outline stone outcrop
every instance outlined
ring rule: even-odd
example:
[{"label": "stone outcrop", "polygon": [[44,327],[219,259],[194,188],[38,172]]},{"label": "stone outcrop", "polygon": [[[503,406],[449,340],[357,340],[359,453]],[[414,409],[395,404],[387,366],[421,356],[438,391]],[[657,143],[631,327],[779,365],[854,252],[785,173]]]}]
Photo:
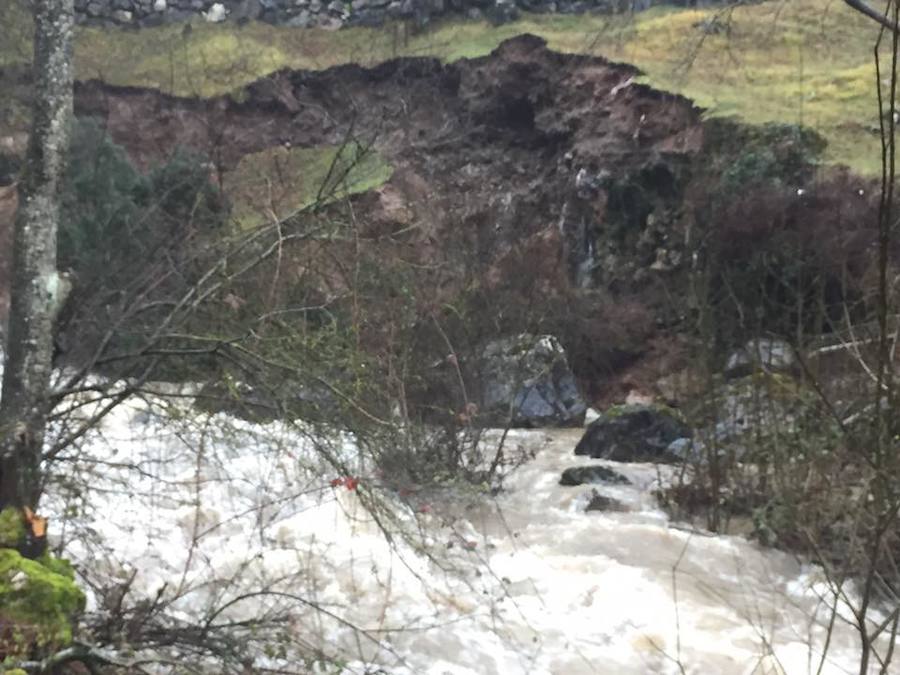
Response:
[{"label": "stone outcrop", "polygon": [[503,425],[510,421],[514,426],[540,427],[549,426],[577,426],[581,424],[587,407],[579,391],[564,350],[557,339],[552,336],[522,335],[491,342],[485,348],[482,356],[481,373],[483,414],[496,424]]}]

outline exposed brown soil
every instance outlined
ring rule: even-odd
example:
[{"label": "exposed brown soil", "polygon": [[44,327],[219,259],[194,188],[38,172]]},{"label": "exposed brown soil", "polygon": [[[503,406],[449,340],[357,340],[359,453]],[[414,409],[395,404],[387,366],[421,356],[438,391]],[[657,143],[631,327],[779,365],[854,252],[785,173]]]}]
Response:
[{"label": "exposed brown soil", "polygon": [[[684,328],[685,236],[691,220],[684,207],[692,174],[702,175],[704,129],[699,110],[689,100],[634,83],[637,69],[595,57],[553,53],[534,35],[509,39],[489,56],[447,64],[428,58],[397,59],[370,69],[349,65],[316,72],[281,71],[230,96],[206,100],[169,97],[157,91],[107,86],[99,82],[80,83],[76,90],[76,113],[101,118],[112,138],[146,169],[187,146],[210,158],[219,173],[233,169],[244,155],[279,146],[306,147],[342,144],[351,138],[373,147],[396,168],[387,185],[352,198],[353,214],[372,256],[388,263],[399,260],[416,268],[415,284],[427,288],[421,312],[457,299],[465,288],[479,290],[466,306],[481,318],[488,335],[531,328],[555,333],[563,340],[592,398],[600,405],[634,394],[660,394],[656,380],[681,369],[686,344],[677,336]],[[790,190],[764,202],[790,205],[777,217],[762,211],[766,227],[794,228],[791,218],[815,227],[834,206],[819,199],[795,204]],[[316,244],[296,253],[291,262],[297,268],[348,255],[339,244]],[[0,194],[0,248],[12,222],[12,194]],[[594,244],[592,270],[579,271]],[[6,288],[5,269],[0,266],[0,288]],[[0,290],[0,316],[5,296]]]},{"label": "exposed brown soil", "polygon": [[[320,72],[281,72],[247,87],[239,96],[204,100],[171,98],[154,91],[107,87],[93,81],[77,88],[78,114],[103,117],[113,139],[125,147],[137,162],[145,167],[171,154],[179,146],[189,146],[212,158],[223,171],[233,167],[244,155],[279,145],[303,147],[342,143],[352,136],[371,142],[398,169],[386,194],[410,207],[423,231],[439,238],[446,228],[467,232],[481,262],[501,262],[511,247],[559,226],[565,203],[571,200],[579,170],[625,175],[644,167],[695,153],[701,145],[700,111],[686,99],[632,83],[637,69],[598,58],[554,53],[538,37],[524,36],[508,41],[487,57],[445,65],[434,59],[397,59],[368,70],[349,65]],[[591,202],[593,220],[602,224],[606,203],[601,190]],[[526,246],[543,246],[540,236]]]},{"label": "exposed brown soil", "polygon": [[[80,115],[102,115],[114,140],[126,147],[133,158],[145,165],[169,154],[178,145],[192,146],[231,167],[243,155],[280,144],[307,146],[342,143],[350,132],[374,139],[380,151],[401,164],[417,168],[425,178],[434,178],[440,169],[441,185],[449,181],[444,169],[471,167],[461,175],[452,177],[453,187],[507,188],[500,179],[525,176],[530,181],[570,175],[556,166],[569,151],[580,166],[614,167],[619,173],[647,162],[649,154],[685,154],[699,149],[699,111],[689,100],[632,83],[638,71],[631,66],[610,63],[602,58],[554,53],[536,36],[523,36],[507,41],[489,56],[445,65],[434,59],[400,58],[369,69],[348,65],[317,72],[281,72],[248,86],[236,96],[202,100],[173,98],[155,91],[109,87],[94,81],[78,86],[76,107]],[[486,163],[492,170],[478,172]]]},{"label": "exposed brown soil", "polygon": [[[594,57],[553,53],[535,36],[522,36],[506,42],[489,56],[447,64],[427,58],[398,59],[370,69],[349,65],[318,72],[281,72],[251,85],[236,96],[205,100],[173,98],[155,91],[109,87],[94,81],[77,86],[77,114],[102,118],[114,141],[124,146],[138,164],[147,168],[185,145],[207,155],[225,172],[246,154],[277,146],[305,147],[344,143],[351,136],[372,145],[397,169],[386,186],[353,199],[367,231],[387,256],[400,255],[428,267],[436,301],[457,293],[466,279],[475,278],[487,294],[482,310],[498,315],[494,330],[522,328],[513,317],[516,303],[548,316],[569,317],[560,331],[596,394],[616,395],[633,385],[608,379],[636,360],[654,336],[654,311],[647,309],[646,288],[606,282],[602,291],[575,289],[575,270],[586,242],[607,222],[609,191],[597,183],[603,176],[625,177],[645,172],[654,199],[668,191],[702,144],[701,112],[689,100],[634,83],[637,69]],[[584,188],[579,173],[595,181]]]}]

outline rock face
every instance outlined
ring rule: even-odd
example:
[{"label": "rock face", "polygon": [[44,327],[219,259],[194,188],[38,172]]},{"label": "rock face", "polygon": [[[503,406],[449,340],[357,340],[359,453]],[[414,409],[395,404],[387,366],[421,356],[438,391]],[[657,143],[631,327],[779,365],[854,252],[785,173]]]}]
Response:
[{"label": "rock face", "polygon": [[564,349],[553,336],[533,336],[525,334],[489,343],[483,351],[480,377],[482,385],[481,411],[493,424],[504,425],[509,421],[515,426],[539,427],[550,426],[580,426],[587,407],[579,392],[575,378],[569,366]]},{"label": "rock face", "polygon": [[620,484],[625,485],[630,484],[629,479],[613,470],[603,466],[584,466],[580,467],[574,467],[564,470],[560,479],[559,484],[565,486],[575,486],[587,484]]},{"label": "rock face", "polygon": [[625,462],[675,462],[679,459],[668,452],[669,445],[677,439],[691,437],[691,431],[672,410],[663,406],[625,405],[609,409],[589,427],[575,449],[575,455],[587,455],[596,458]]}]

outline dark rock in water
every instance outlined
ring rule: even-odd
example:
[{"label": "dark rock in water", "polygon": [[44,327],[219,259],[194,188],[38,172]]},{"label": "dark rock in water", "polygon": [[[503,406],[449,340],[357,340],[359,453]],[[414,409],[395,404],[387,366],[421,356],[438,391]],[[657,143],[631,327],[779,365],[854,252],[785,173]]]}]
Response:
[{"label": "dark rock in water", "polygon": [[691,431],[674,411],[664,406],[636,405],[624,405],[611,408],[589,426],[575,449],[575,455],[587,455],[594,458],[626,462],[641,462],[652,461],[673,463],[680,460],[667,450],[671,443],[678,439],[692,437]]},{"label": "dark rock in water", "polygon": [[628,511],[624,504],[617,500],[600,494],[595,490],[592,495],[590,501],[584,511],[596,511],[619,512]]},{"label": "dark rock in water", "polygon": [[630,484],[629,479],[615,471],[604,466],[584,466],[582,467],[574,467],[567,469],[562,473],[559,484],[566,486],[573,486],[596,483],[615,484]]},{"label": "dark rock in water", "polygon": [[538,427],[553,426],[577,426],[582,423],[587,407],[578,389],[575,378],[568,364],[565,351],[555,337],[522,335],[489,343],[483,351],[481,370],[482,391],[481,412],[490,423],[504,425],[510,420],[514,426]]}]

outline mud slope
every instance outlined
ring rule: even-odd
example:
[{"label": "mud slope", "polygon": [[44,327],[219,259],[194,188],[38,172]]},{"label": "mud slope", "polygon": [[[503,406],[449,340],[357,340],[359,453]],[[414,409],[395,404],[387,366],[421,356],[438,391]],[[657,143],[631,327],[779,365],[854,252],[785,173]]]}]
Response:
[{"label": "mud slope", "polygon": [[[405,191],[418,184],[421,194],[409,194],[416,206],[448,216],[455,227],[483,229],[510,241],[556,224],[581,168],[595,174],[605,169],[620,176],[650,163],[666,164],[699,148],[699,111],[688,100],[632,83],[637,69],[593,57],[557,54],[547,49],[542,39],[526,35],[508,41],[487,57],[444,65],[433,59],[400,58],[370,69],[346,65],[320,72],[280,72],[230,96],[204,100],[174,98],[149,90],[107,87],[94,81],[77,87],[77,113],[104,118],[115,141],[123,145],[140,164],[147,165],[167,155],[179,145],[193,147],[231,169],[242,156],[275,146],[307,147],[342,143],[351,134],[369,141],[398,169],[393,180]],[[602,198],[597,203],[597,221],[602,221]]]},{"label": "mud slope", "polygon": [[244,153],[286,142],[308,145],[342,141],[351,124],[359,132],[366,130],[379,134],[379,145],[398,157],[481,149],[486,144],[513,150],[550,152],[566,148],[585,152],[584,160],[632,161],[644,159],[649,151],[682,153],[693,149],[698,110],[687,99],[630,83],[638,71],[631,66],[610,63],[602,58],[551,52],[541,38],[525,35],[506,41],[489,56],[445,65],[431,58],[398,58],[368,70],[351,64],[322,71],[282,71],[228,96],[202,100],[170,97],[151,90],[105,86],[97,81],[79,84],[76,103],[79,114],[106,116],[112,135],[143,162],[165,154],[177,144],[187,144],[206,151],[220,149],[231,162]]},{"label": "mud slope", "polygon": [[[427,282],[448,298],[460,289],[465,274],[482,288],[505,290],[503,304],[514,296],[531,310],[544,301],[558,309],[565,295],[566,312],[582,323],[556,330],[576,352],[579,344],[601,358],[596,367],[608,368],[627,360],[618,347],[605,351],[612,321],[586,293],[601,292],[620,307],[628,305],[627,296],[646,298],[646,288],[635,287],[635,268],[622,270],[605,263],[596,243],[630,228],[630,243],[646,228],[648,215],[668,200],[675,204],[688,166],[702,145],[701,111],[688,100],[634,83],[637,69],[595,57],[553,53],[540,38],[527,35],[508,40],[489,56],[447,64],[428,58],[402,58],[368,69],[347,65],[319,72],[283,71],[229,96],[205,100],[169,97],[153,90],[109,87],[94,81],[77,86],[76,113],[103,118],[113,138],[142,166],[150,166],[183,145],[204,153],[227,175],[245,155],[276,147],[296,149],[342,144],[349,138],[373,147],[395,170],[386,185],[354,198],[356,215],[368,223],[372,238],[433,271]],[[632,327],[618,333],[613,342],[632,342],[638,353],[653,333],[651,313],[636,312]],[[643,269],[652,265],[661,234],[643,234]],[[499,321],[491,330],[517,330],[514,320],[502,326]]]}]

